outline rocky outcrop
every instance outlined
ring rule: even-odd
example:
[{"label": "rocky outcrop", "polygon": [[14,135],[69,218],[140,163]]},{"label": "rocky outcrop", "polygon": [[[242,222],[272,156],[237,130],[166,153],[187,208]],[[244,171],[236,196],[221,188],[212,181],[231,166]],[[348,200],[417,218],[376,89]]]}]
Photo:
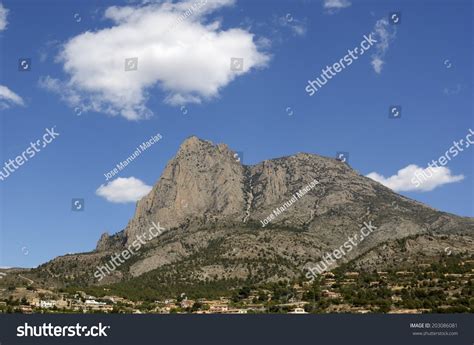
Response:
[{"label": "rocky outcrop", "polygon": [[[344,163],[334,159],[306,153],[299,153],[293,156],[264,161],[252,166],[245,166],[233,157],[235,153],[223,144],[216,144],[191,136],[181,146],[176,156],[167,165],[159,181],[148,195],[138,202],[136,213],[124,231],[128,243],[148,229],[153,221],[169,229],[198,225],[204,227],[214,224],[225,228],[229,223],[259,223],[276,210],[276,214],[269,227],[288,227],[304,229],[323,243],[336,244],[343,241],[365,221],[372,220],[381,229],[366,245],[375,245],[386,240],[399,238],[428,231],[449,232],[473,230],[473,220],[446,214],[399,195],[376,182],[359,174]],[[288,207],[289,201],[313,181],[318,181],[317,186],[300,197]],[[286,208],[280,214],[281,207]]]},{"label": "rocky outcrop", "polygon": [[196,137],[189,137],[181,146],[175,158],[168,163],[160,179],[149,194],[138,202],[135,216],[129,223],[125,231],[126,236],[129,242],[148,229],[153,221],[158,222],[167,229],[174,228],[187,224],[195,218],[199,218],[207,222],[219,220],[223,221],[242,219],[245,206],[244,183],[244,168],[234,157],[234,153],[225,144],[215,145],[208,141],[201,140]]},{"label": "rocky outcrop", "polygon": [[102,234],[96,246],[96,251],[107,251],[118,250],[123,247],[126,241],[125,234],[124,236],[124,231],[121,231],[111,236],[106,232]]}]

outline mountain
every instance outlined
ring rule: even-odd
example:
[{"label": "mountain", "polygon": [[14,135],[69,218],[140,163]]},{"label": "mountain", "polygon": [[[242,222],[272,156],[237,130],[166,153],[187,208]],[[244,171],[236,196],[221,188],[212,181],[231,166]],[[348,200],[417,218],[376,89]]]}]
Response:
[{"label": "mountain", "polygon": [[[40,266],[31,272],[38,281],[59,286],[108,284],[120,282],[128,282],[150,286],[166,286],[172,284],[198,284],[224,281],[229,283],[274,281],[300,278],[308,264],[319,262],[324,254],[339,248],[368,223],[377,228],[335,263],[334,267],[350,262],[359,269],[371,269],[445,255],[445,247],[454,253],[473,252],[474,219],[462,217],[439,211],[397,194],[380,184],[360,174],[345,163],[334,159],[306,153],[264,161],[254,165],[243,165],[227,145],[214,143],[193,136],[183,142],[174,158],[168,163],[159,180],[148,195],[138,202],[134,216],[123,230],[113,235],[103,234],[93,252],[62,256]],[[93,276],[98,266],[104,266],[110,259],[111,255],[133,247],[138,238],[148,234],[150,228],[158,224],[166,230],[154,239],[147,242],[129,259],[99,281]],[[261,225],[265,219],[270,220],[266,226]]]}]

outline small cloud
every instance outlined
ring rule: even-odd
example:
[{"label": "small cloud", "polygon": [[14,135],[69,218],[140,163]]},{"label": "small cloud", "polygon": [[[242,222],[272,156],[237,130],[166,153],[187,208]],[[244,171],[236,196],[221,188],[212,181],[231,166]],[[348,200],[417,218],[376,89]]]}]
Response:
[{"label": "small cloud", "polygon": [[272,45],[272,41],[269,39],[265,37],[260,37],[256,39],[256,43],[257,47],[258,47],[262,50],[266,50],[270,49]]},{"label": "small cloud", "polygon": [[147,185],[140,180],[134,177],[127,178],[118,178],[104,185],[101,185],[96,191],[96,195],[103,197],[108,201],[114,203],[126,203],[135,202],[139,200],[149,193],[152,189],[152,187]]},{"label": "small cloud", "polygon": [[351,6],[351,2],[348,0],[324,0],[323,7],[323,8],[327,10],[328,13],[332,14],[344,8]]},{"label": "small cloud", "polygon": [[459,94],[462,90],[462,86],[461,84],[457,84],[456,87],[450,88],[447,87],[443,89],[443,94],[447,95],[448,96]]},{"label": "small cloud", "polygon": [[0,110],[7,109],[11,107],[13,105],[24,106],[25,104],[22,98],[7,87],[2,85],[0,85]]},{"label": "small cloud", "polygon": [[[24,106],[25,104],[22,98],[17,94],[12,91],[6,86],[0,85],[0,111],[10,108],[13,105]],[[5,8],[0,1],[0,32],[5,30],[8,24],[7,17],[9,11]]]},{"label": "small cloud", "polygon": [[396,30],[395,26],[390,26],[392,27],[390,30],[388,21],[385,17],[376,22],[374,29],[376,38],[378,42],[375,45],[375,52],[372,56],[371,64],[374,70],[377,74],[381,73],[384,63],[383,59],[388,49],[390,44],[396,37]]},{"label": "small cloud", "polygon": [[378,74],[380,74],[382,70],[382,66],[384,63],[384,61],[379,58],[380,57],[374,56],[372,59],[371,63],[373,67],[375,72]]},{"label": "small cloud", "polygon": [[50,56],[50,51],[54,50],[58,50],[61,49],[61,43],[57,40],[52,40],[48,41],[39,48],[38,52],[40,60],[40,62],[45,62]]},{"label": "small cloud", "polygon": [[411,164],[404,168],[399,170],[397,174],[386,178],[386,177],[375,172],[369,174],[366,176],[372,179],[397,192],[410,191],[415,191],[424,192],[431,191],[440,186],[451,183],[458,182],[464,179],[464,175],[453,175],[448,167],[428,167],[424,169],[413,164]]},{"label": "small cloud", "polygon": [[277,18],[276,23],[282,27],[288,28],[292,31],[294,35],[300,36],[304,36],[306,34],[307,28],[305,21],[302,21],[297,19],[292,16],[293,15],[289,13],[284,16]]},{"label": "small cloud", "polygon": [[[41,77],[40,78],[37,85],[41,88],[56,94],[60,96],[61,100],[65,102],[72,107],[76,107],[80,106],[83,108],[81,104],[81,96],[74,89],[68,88],[67,84],[59,79],[53,78],[49,76]],[[97,110],[91,106],[86,109],[81,110]]]},{"label": "small cloud", "polygon": [[5,30],[8,23],[7,20],[8,10],[4,7],[2,3],[0,3],[0,31],[1,31]]}]

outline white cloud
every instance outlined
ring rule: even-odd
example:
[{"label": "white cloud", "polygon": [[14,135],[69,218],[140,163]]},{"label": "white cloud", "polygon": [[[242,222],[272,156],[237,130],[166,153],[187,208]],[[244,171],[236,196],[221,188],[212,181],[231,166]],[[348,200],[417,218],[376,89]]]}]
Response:
[{"label": "white cloud", "polygon": [[372,172],[366,176],[397,192],[406,191],[418,191],[422,192],[431,191],[443,185],[460,181],[464,179],[464,175],[453,175],[448,167],[428,167],[424,169],[413,164],[411,164],[404,168],[399,170],[397,174],[387,178],[375,172]]},{"label": "white cloud", "polygon": [[139,200],[146,195],[152,190],[152,187],[147,185],[140,180],[134,177],[130,177],[128,178],[118,178],[104,185],[102,185],[96,190],[96,194],[100,196],[105,198],[107,201],[115,203],[124,203],[135,202]]},{"label": "white cloud", "polygon": [[[69,78],[64,81],[55,81],[57,93],[67,93],[62,97],[72,106],[102,112],[112,115],[121,115],[130,120],[135,120],[151,116],[152,112],[146,105],[148,98],[156,85],[164,92],[165,102],[174,105],[182,105],[188,103],[200,103],[218,96],[220,90],[237,77],[247,73],[253,69],[266,66],[269,56],[259,51],[259,47],[254,41],[254,35],[246,30],[236,28],[222,29],[219,21],[210,22],[207,15],[225,6],[233,6],[234,0],[187,0],[179,3],[163,2],[152,2],[146,5],[120,7],[112,6],[105,11],[105,18],[115,23],[111,27],[96,31],[88,31],[72,38],[65,43],[57,61],[63,64],[63,68]],[[138,69],[134,71],[124,71],[125,59],[138,57]],[[232,57],[244,58],[243,70],[237,71],[230,69]],[[49,81],[56,79],[49,77]]]},{"label": "white cloud", "polygon": [[289,13],[284,16],[278,18],[277,21],[278,25],[288,28],[292,31],[294,35],[300,36],[304,36],[305,35],[307,31],[307,27],[305,21],[300,20],[295,18],[290,14]]},{"label": "white cloud", "polygon": [[373,67],[375,72],[378,74],[380,74],[382,70],[382,66],[384,63],[384,61],[380,58],[377,56],[373,56],[372,59],[371,63]]},{"label": "white cloud", "polygon": [[443,89],[443,94],[447,95],[448,96],[455,95],[459,94],[462,90],[462,85],[460,84],[456,84],[456,87],[451,87],[453,88],[447,87]]},{"label": "white cloud", "polygon": [[378,42],[375,45],[375,52],[372,56],[371,64],[377,74],[381,73],[384,63],[383,59],[388,49],[391,42],[395,39],[396,35],[396,30],[394,26],[390,29],[388,20],[384,18],[377,21],[374,28],[376,38]]},{"label": "white cloud", "polygon": [[[11,90],[6,86],[0,84],[0,111],[7,109],[14,105],[24,106],[25,105],[24,101],[21,96],[20,96]],[[4,7],[2,3],[0,3],[0,32],[6,29],[8,23],[7,20],[7,16],[9,11]]]},{"label": "white cloud", "polygon": [[7,87],[2,85],[0,85],[0,110],[7,109],[11,107],[13,105],[17,105],[24,106],[25,104],[22,98]]},{"label": "white cloud", "polygon": [[[24,99],[17,94],[11,90],[6,86],[0,84],[0,110],[8,109],[13,105],[25,106]],[[7,16],[9,11],[4,7],[2,3],[0,3],[0,32],[6,29],[8,23],[7,20]]]},{"label": "white cloud", "polygon": [[[38,84],[41,87],[49,91],[59,94],[62,100],[66,102],[71,105],[80,106],[81,101],[81,97],[78,92],[73,89],[68,87],[66,83],[54,78],[48,76],[45,77],[40,77]],[[81,106],[81,110],[95,110],[90,106],[86,109],[85,107]]]},{"label": "white cloud", "polygon": [[57,40],[50,40],[42,44],[42,45],[38,50],[38,51],[40,62],[45,62],[50,57],[51,53],[52,52],[56,51],[62,47],[62,42],[61,42]]},{"label": "white cloud", "polygon": [[329,13],[334,13],[339,10],[351,6],[351,2],[347,0],[324,0],[324,1],[323,5],[324,9],[328,10]]},{"label": "white cloud", "polygon": [[4,7],[2,3],[0,3],[0,31],[1,31],[5,30],[8,23],[7,20],[8,10]]}]

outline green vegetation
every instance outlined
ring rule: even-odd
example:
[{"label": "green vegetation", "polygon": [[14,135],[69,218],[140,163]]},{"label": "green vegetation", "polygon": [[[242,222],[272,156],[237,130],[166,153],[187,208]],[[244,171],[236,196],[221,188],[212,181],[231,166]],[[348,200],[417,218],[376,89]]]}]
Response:
[{"label": "green vegetation", "polygon": [[[355,272],[352,264],[343,265],[332,272],[317,277],[310,285],[303,276],[291,281],[283,279],[265,283],[258,283],[256,277],[270,277],[278,271],[279,260],[224,259],[230,269],[237,266],[243,267],[253,273],[246,279],[216,279],[218,275],[204,278],[200,277],[189,278],[189,272],[196,272],[196,267],[212,264],[212,255],[199,257],[193,256],[177,265],[168,265],[135,278],[126,280],[116,284],[86,288],[78,286],[70,286],[55,292],[75,297],[80,291],[99,299],[105,296],[117,296],[125,298],[124,303],[118,302],[110,309],[112,313],[138,311],[145,313],[154,312],[165,299],[173,300],[174,306],[170,307],[170,313],[206,311],[210,309],[204,300],[213,300],[218,301],[223,298],[228,301],[229,307],[246,309],[250,312],[286,313],[294,310],[295,306],[304,307],[305,312],[314,313],[343,312],[395,312],[474,313],[474,282],[472,274],[474,267],[474,256],[444,255],[437,262],[423,263],[405,263],[399,267],[380,271]],[[0,301],[0,312],[22,312],[21,306],[28,306],[28,302],[23,298],[15,298],[10,297]],[[37,294],[39,298],[45,298],[44,294],[38,293],[32,286],[22,290]],[[8,285],[5,291],[11,294],[15,293],[15,287]],[[71,312],[52,308],[40,312]],[[220,246],[217,241],[214,245],[214,254],[218,254]],[[192,302],[182,305],[189,298]]]}]

